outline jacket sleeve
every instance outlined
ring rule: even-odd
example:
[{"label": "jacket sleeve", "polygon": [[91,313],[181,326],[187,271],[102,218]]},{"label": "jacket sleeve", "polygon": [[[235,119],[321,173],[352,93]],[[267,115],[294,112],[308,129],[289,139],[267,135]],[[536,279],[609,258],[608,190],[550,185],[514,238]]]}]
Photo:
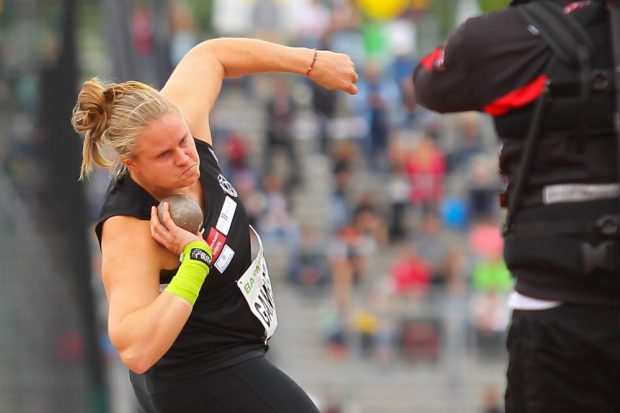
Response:
[{"label": "jacket sleeve", "polygon": [[468,41],[468,27],[471,21],[467,20],[449,38],[445,46],[440,46],[430,53],[423,57],[413,73],[413,80],[418,102],[429,109],[442,113],[475,110],[480,110],[480,106],[477,102],[471,87],[471,80],[469,72],[470,66],[467,61],[472,58],[470,51],[471,46]]},{"label": "jacket sleeve", "polygon": [[469,18],[450,36],[446,45],[437,49],[423,58],[414,72],[413,79],[419,103],[437,112],[481,111],[493,116],[500,116],[512,110],[519,109],[531,103],[542,93],[546,80],[545,69],[551,54],[550,49],[542,37],[536,31],[532,31],[519,12],[512,7],[508,7],[500,11]]}]

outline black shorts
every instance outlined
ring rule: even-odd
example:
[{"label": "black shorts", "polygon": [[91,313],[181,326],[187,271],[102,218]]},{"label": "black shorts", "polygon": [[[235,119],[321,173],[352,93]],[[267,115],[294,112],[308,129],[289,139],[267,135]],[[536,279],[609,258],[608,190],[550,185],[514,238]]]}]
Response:
[{"label": "black shorts", "polygon": [[319,413],[318,409],[301,387],[264,357],[261,357],[245,361],[228,368],[180,380],[153,380],[144,375],[131,374],[131,381],[139,403],[145,413],[200,413],[204,412],[233,413]]},{"label": "black shorts", "polygon": [[620,413],[620,307],[612,307],[564,304],[557,308],[541,311],[514,310],[507,343],[510,360],[507,375],[508,383],[506,393],[506,413]]}]

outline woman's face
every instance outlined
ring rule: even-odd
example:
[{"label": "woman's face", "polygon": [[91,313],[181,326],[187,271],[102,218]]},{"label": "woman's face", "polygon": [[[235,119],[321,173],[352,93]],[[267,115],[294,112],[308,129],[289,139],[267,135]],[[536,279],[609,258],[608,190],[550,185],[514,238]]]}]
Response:
[{"label": "woman's face", "polygon": [[187,187],[195,183],[200,176],[199,159],[193,138],[183,118],[178,113],[168,113],[150,123],[138,137],[139,142],[134,155],[126,164],[134,179],[142,185],[156,192],[162,192]]}]

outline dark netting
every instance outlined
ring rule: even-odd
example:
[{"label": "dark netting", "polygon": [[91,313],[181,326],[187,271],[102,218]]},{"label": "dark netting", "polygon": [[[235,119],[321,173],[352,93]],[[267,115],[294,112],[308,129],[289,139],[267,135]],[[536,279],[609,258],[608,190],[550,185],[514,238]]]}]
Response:
[{"label": "dark netting", "polygon": [[71,129],[70,120],[77,79],[77,62],[75,37],[77,4],[74,0],[6,2],[0,1],[0,39],[18,39],[0,44],[0,413],[101,413],[106,411],[102,366],[96,328],[87,237],[86,205],[82,186],[76,181],[79,169],[80,141]]},{"label": "dark netting", "polygon": [[78,307],[65,280],[53,262],[36,225],[27,214],[27,208],[19,199],[5,176],[0,176],[0,412],[43,412],[50,413],[89,412],[89,384],[85,356],[85,341]]}]

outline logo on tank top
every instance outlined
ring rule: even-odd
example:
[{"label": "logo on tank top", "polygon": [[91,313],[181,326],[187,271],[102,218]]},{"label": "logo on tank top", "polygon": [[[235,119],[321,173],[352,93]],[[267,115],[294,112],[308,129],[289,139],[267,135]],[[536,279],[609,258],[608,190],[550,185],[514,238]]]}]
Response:
[{"label": "logo on tank top", "polygon": [[231,196],[236,197],[238,196],[237,192],[230,182],[221,174],[219,174],[218,177],[218,181],[221,187],[225,192]]}]

